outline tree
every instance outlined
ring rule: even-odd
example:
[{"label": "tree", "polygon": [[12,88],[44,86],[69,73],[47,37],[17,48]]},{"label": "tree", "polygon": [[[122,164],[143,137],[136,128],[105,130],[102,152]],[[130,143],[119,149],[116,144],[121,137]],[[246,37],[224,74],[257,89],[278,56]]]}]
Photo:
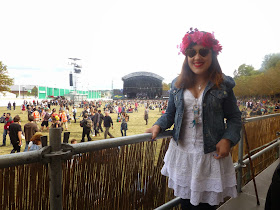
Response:
[{"label": "tree", "polygon": [[31,94],[35,96],[36,98],[38,95],[38,88],[35,86],[34,86],[31,91]]},{"label": "tree", "polygon": [[168,84],[163,82],[162,85],[162,90],[165,91],[166,91],[170,90],[171,84],[171,83]]},{"label": "tree", "polygon": [[265,71],[276,66],[278,62],[279,64],[280,62],[280,53],[278,53],[274,54],[276,53],[272,54],[265,55],[264,59],[261,66],[261,70],[260,68],[261,71]]},{"label": "tree", "polygon": [[254,67],[250,65],[243,64],[239,66],[238,70],[235,70],[234,73],[234,78],[237,78],[241,76],[250,76],[255,75],[259,73],[258,71],[254,69]]},{"label": "tree", "polygon": [[13,85],[13,79],[8,76],[7,66],[5,65],[0,61],[0,92],[5,91],[10,91],[10,90],[9,86]]}]

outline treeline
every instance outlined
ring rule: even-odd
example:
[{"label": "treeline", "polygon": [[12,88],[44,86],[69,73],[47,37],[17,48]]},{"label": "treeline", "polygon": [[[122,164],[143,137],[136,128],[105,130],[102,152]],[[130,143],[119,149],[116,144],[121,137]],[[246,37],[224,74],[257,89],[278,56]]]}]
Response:
[{"label": "treeline", "polygon": [[272,54],[266,55],[262,64],[261,69],[255,70],[253,66],[244,64],[240,65],[238,69],[234,71],[234,79],[236,83],[236,87],[234,89],[235,95],[238,97],[280,97],[280,53]]}]

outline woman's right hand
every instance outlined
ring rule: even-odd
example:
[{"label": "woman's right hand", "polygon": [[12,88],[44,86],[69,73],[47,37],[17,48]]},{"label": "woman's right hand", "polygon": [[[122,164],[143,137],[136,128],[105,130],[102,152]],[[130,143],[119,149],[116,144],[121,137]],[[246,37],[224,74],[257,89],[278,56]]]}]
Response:
[{"label": "woman's right hand", "polygon": [[155,139],[160,131],[160,126],[156,125],[153,125],[152,127],[146,130],[146,133],[152,133],[152,140],[156,140]]}]

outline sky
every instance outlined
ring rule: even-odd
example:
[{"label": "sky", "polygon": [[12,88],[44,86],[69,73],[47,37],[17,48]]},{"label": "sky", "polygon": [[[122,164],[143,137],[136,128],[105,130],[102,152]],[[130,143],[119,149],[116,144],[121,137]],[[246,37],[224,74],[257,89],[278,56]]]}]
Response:
[{"label": "sky", "polygon": [[280,41],[279,12],[280,0],[237,0],[233,1],[211,0],[190,1],[168,0],[78,0],[19,1],[17,0],[9,1],[0,0],[0,60],[7,66],[10,77],[14,78],[14,84],[19,85],[37,85],[64,88],[69,88],[69,74],[73,67],[69,58],[79,58],[78,64],[82,66],[82,72],[78,77],[77,89],[90,90],[123,89],[122,77],[133,72],[144,71],[155,73],[164,78],[163,82],[170,83],[180,72],[184,58],[182,54],[178,55],[177,45],[181,43],[184,34],[192,27],[204,31],[213,32],[224,48],[218,58],[223,71],[226,75],[233,76],[233,72],[242,64],[252,65],[255,69],[259,69],[265,55],[280,52]]}]

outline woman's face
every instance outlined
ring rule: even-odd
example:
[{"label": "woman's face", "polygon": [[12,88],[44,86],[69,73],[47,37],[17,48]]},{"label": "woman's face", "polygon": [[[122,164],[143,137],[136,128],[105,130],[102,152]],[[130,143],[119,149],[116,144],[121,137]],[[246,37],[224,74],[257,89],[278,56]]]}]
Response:
[{"label": "woman's face", "polygon": [[[212,52],[210,49],[204,47],[201,45],[196,45],[189,49],[194,55],[194,51],[197,53],[193,56],[192,54],[191,56],[187,55],[188,63],[189,66],[193,73],[197,75],[198,76],[204,76],[208,75],[208,70],[212,62]],[[210,51],[209,52],[206,56],[205,53],[206,51],[207,53],[207,49]],[[201,55],[200,53],[201,51]]]}]

